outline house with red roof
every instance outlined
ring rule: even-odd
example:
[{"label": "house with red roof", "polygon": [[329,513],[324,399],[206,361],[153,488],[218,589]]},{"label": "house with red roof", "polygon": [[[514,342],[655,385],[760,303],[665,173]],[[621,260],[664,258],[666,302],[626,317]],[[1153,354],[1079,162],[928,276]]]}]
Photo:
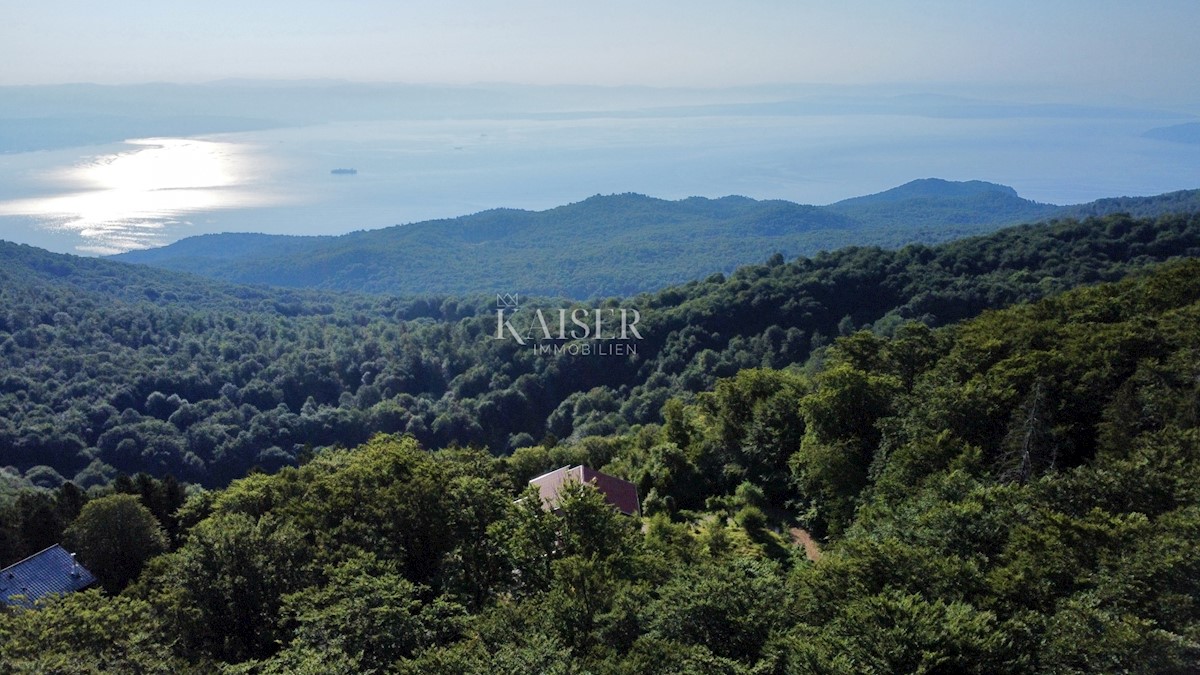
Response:
[{"label": "house with red roof", "polygon": [[603,494],[607,502],[626,515],[640,515],[640,503],[636,485],[628,481],[606,474],[582,465],[573,467],[567,466],[547,473],[530,480],[529,484],[537,488],[544,506],[556,511],[562,489],[572,484],[591,484]]}]

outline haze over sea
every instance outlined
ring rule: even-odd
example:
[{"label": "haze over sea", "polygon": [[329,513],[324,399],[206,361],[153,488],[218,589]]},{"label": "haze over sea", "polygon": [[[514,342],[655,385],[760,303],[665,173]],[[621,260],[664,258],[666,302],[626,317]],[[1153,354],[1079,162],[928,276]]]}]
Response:
[{"label": "haze over sea", "polygon": [[[0,237],[67,253],[106,254],[161,245],[196,234],[237,231],[295,234],[334,234],[465,214],[498,207],[545,209],[598,194],[637,192],[668,199],[735,194],[819,205],[883,190],[917,178],[981,179],[1013,186],[1025,198],[1062,205],[1112,196],[1147,195],[1200,186],[1200,156],[1196,145],[1144,137],[1150,129],[1190,122],[1189,115],[1155,109],[999,107],[961,101],[947,114],[945,99],[895,99],[884,109],[835,110],[796,102],[698,107],[631,108],[619,111],[488,115],[477,111],[378,121],[332,120],[229,133],[193,134],[0,154]],[[357,175],[332,175],[334,168],[355,168]]]}]

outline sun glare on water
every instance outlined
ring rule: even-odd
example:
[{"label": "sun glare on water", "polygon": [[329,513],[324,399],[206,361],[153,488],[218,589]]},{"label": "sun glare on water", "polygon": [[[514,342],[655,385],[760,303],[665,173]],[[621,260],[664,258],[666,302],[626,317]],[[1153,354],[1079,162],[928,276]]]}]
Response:
[{"label": "sun glare on water", "polygon": [[206,140],[171,138],[152,138],[126,141],[131,150],[90,158],[56,173],[55,179],[72,187],[68,192],[40,198],[30,198],[0,203],[0,215],[32,216],[41,221],[43,227],[77,232],[84,242],[76,248],[87,253],[110,254],[168,243],[167,229],[186,226],[190,215],[217,209],[266,205],[272,201],[269,196],[246,189],[250,159],[246,148],[237,144]]},{"label": "sun glare on water", "polygon": [[76,169],[80,177],[101,189],[129,191],[145,191],[218,187],[232,185],[235,181],[228,155],[233,145],[218,142],[182,139],[144,139],[127,142],[140,149],[133,152],[100,157],[93,163]]}]

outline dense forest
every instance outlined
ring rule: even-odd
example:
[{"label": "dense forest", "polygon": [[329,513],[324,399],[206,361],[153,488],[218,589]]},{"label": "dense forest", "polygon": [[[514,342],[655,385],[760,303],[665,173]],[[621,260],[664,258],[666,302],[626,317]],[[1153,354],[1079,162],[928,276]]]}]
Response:
[{"label": "dense forest", "polygon": [[743,197],[668,201],[635,194],[600,196],[542,212],[497,209],[449,220],[430,221],[337,236],[309,237],[253,234],[218,234],[188,238],[163,248],[128,252],[115,258],[240,283],[394,294],[486,294],[507,292],[586,299],[649,292],[760,261],[778,252],[789,259],[852,245],[897,248],[913,243],[931,244],[993,231],[1004,226],[1056,218],[1081,218],[1122,212],[1141,217],[1200,212],[1200,189],[1151,197],[1110,199],[1077,206],[1060,207],[1021,199],[1011,187],[978,181],[963,182],[923,179],[873,195],[819,207],[778,200],[758,201]]},{"label": "dense forest", "polygon": [[[980,298],[962,313],[1031,292],[1021,281],[1030,276],[1048,291],[1137,267],[1125,281],[1084,287],[940,328],[902,318],[878,332],[849,329],[800,368],[755,364],[717,380],[696,396],[672,396],[657,408],[656,420],[613,433],[521,447],[505,458],[463,447],[428,451],[412,436],[378,436],[357,448],[317,450],[302,464],[182,498],[175,484],[141,476],[84,494],[66,485],[45,496],[45,507],[63,515],[64,537],[99,574],[102,587],[0,615],[0,662],[11,672],[444,673],[1191,672],[1200,658],[1200,435],[1200,261],[1146,265],[1159,235],[1173,239],[1189,229],[1186,218],[1153,222],[1112,218],[1015,231],[942,249],[848,252],[849,259],[894,266],[894,275],[925,258],[920,318],[939,307],[936,290]],[[637,482],[643,497],[643,517],[619,516],[588,486],[570,492],[555,515],[521,494],[529,477],[569,462],[583,462]],[[672,290],[706,304],[741,278],[747,306],[753,282],[819,273],[832,287],[851,270],[819,258],[744,270],[736,278]],[[987,264],[989,250],[1000,259],[1043,258],[1039,272]],[[932,274],[933,259],[976,269],[977,277]],[[123,536],[121,555],[102,545]],[[810,534],[821,546],[798,546]]]},{"label": "dense forest", "polygon": [[[1183,215],[1144,220],[1123,216],[1022,226],[934,247],[915,245],[898,250],[851,248],[787,262],[781,255],[755,266],[601,306],[637,308],[644,336],[634,356],[616,357],[541,354],[496,335],[495,298],[399,298],[241,287],[108,261],[50,254],[28,247],[0,244],[0,468],[0,491],[30,484],[51,489],[70,481],[83,490],[140,472],[211,486],[223,485],[256,466],[271,473],[329,445],[358,446],[376,433],[408,433],[427,447],[474,446],[499,454],[536,443],[622,433],[638,425],[659,422],[665,402],[712,388],[717,380],[748,368],[777,368],[806,361],[813,349],[866,326],[885,336],[912,320],[934,327],[1083,284],[1113,280],[1158,261],[1200,254],[1200,216]],[[549,308],[573,305],[535,299]]]}]

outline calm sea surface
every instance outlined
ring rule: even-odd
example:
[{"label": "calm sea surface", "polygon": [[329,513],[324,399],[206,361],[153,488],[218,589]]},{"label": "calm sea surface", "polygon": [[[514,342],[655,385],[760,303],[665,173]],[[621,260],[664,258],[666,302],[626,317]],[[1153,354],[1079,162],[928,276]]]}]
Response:
[{"label": "calm sea surface", "polygon": [[[169,243],[183,237],[209,232],[246,231],[293,234],[334,234],[465,214],[496,207],[544,209],[603,193],[636,192],[670,199],[734,194],[820,204],[883,190],[917,178],[980,179],[1011,185],[1026,199],[1063,204],[1121,195],[1147,195],[1200,186],[1200,154],[1196,147],[1141,138],[1143,132],[1164,122],[1123,119],[935,119],[923,117],[863,115],[851,116],[598,118],[561,120],[454,120],[345,123],[189,138],[138,139],[111,145],[0,155],[0,237],[64,252],[105,254]],[[333,168],[356,168],[356,175],[331,175]]]}]

